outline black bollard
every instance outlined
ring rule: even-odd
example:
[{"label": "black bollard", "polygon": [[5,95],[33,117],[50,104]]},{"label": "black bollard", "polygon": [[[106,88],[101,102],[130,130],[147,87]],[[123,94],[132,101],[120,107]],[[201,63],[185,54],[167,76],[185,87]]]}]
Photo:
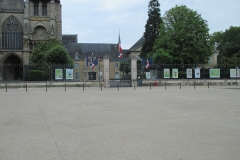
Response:
[{"label": "black bollard", "polygon": [[208,83],[208,90],[209,88],[209,81]]},{"label": "black bollard", "polygon": [[136,90],[135,83],[134,84],[134,90]]},{"label": "black bollard", "polygon": [[102,82],[101,84],[101,92],[102,90]]},{"label": "black bollard", "polygon": [[167,88],[166,82],[165,81],[165,91]]},{"label": "black bollard", "polygon": [[65,84],[65,92],[66,90],[66,82]]},{"label": "black bollard", "polygon": [[84,82],[83,84],[83,92],[84,90]]},{"label": "black bollard", "polygon": [[26,93],[27,91],[27,83],[26,85]]},{"label": "black bollard", "polygon": [[195,88],[195,81],[194,83],[194,90]]},{"label": "black bollard", "polygon": [[46,93],[47,91],[47,82],[46,84]]},{"label": "black bollard", "polygon": [[151,81],[150,83],[150,91],[151,89]]},{"label": "black bollard", "polygon": [[6,85],[6,93],[7,91],[7,83]]},{"label": "black bollard", "polygon": [[119,82],[118,84],[118,92],[119,90]]},{"label": "black bollard", "polygon": [[180,83],[180,90],[181,88],[181,81]]}]

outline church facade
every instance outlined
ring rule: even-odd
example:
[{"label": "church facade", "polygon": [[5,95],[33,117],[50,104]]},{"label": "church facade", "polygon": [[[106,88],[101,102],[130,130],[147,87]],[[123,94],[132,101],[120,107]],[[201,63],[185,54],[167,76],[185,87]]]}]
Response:
[{"label": "church facade", "polygon": [[55,38],[62,42],[62,24],[61,7],[60,0],[0,0],[0,80],[20,80],[24,77],[23,64],[29,64],[31,53],[34,48],[39,42],[46,41],[50,38]]}]

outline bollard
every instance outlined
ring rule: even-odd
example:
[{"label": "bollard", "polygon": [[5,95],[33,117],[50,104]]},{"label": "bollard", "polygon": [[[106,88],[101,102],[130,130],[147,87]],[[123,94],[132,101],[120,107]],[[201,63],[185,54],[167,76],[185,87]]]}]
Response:
[{"label": "bollard", "polygon": [[46,84],[46,93],[47,91],[47,82]]},{"label": "bollard", "polygon": [[151,81],[150,83],[150,91],[151,89]]},{"label": "bollard", "polygon": [[6,85],[6,93],[7,91],[7,83]]},{"label": "bollard", "polygon": [[208,90],[209,88],[209,81],[208,83]]},{"label": "bollard", "polygon": [[194,90],[195,88],[195,81],[194,83]]},{"label": "bollard", "polygon": [[134,84],[134,90],[136,90],[135,83]]},{"label": "bollard", "polygon": [[102,90],[102,82],[101,84],[101,92]]},{"label": "bollard", "polygon": [[65,92],[66,90],[66,82],[65,84]]},{"label": "bollard", "polygon": [[84,90],[84,82],[83,84],[83,92]]},{"label": "bollard", "polygon": [[26,93],[27,91],[27,83],[26,85]]},{"label": "bollard", "polygon": [[180,83],[180,90],[181,88],[181,81]]},{"label": "bollard", "polygon": [[167,89],[166,82],[165,83],[165,91]]},{"label": "bollard", "polygon": [[119,82],[118,84],[118,92],[119,90]]}]

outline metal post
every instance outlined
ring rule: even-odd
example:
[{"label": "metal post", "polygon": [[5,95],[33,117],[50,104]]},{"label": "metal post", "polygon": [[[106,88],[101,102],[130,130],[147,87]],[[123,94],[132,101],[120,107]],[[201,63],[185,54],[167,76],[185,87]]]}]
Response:
[{"label": "metal post", "polygon": [[238,86],[237,79],[237,71],[238,73],[237,61],[236,62],[236,86]]},{"label": "metal post", "polygon": [[181,81],[180,83],[180,90],[181,88]]},{"label": "metal post", "polygon": [[7,91],[7,83],[6,85],[6,93]]},{"label": "metal post", "polygon": [[47,91],[47,82],[46,84],[46,93]]},{"label": "metal post", "polygon": [[27,83],[26,85],[26,93],[27,91]]},{"label": "metal post", "polygon": [[134,90],[136,90],[135,83],[134,84]]},{"label": "metal post", "polygon": [[208,90],[209,88],[209,81],[208,83]]},{"label": "metal post", "polygon": [[167,89],[166,82],[165,83],[165,91]]},{"label": "metal post", "polygon": [[65,92],[66,90],[66,82],[65,84]]},{"label": "metal post", "polygon": [[[99,88],[100,86],[100,57],[99,59],[99,64],[98,62],[99,68],[99,76],[98,74],[99,78]],[[101,88],[101,90],[102,90],[102,89]]]},{"label": "metal post", "polygon": [[84,82],[83,84],[83,92],[84,90]]},{"label": "metal post", "polygon": [[119,82],[118,84],[118,92],[119,90]]},{"label": "metal post", "polygon": [[194,83],[194,90],[195,88],[195,81]]},{"label": "metal post", "polygon": [[151,89],[151,81],[150,83],[150,91]]},{"label": "metal post", "polygon": [[101,84],[101,92],[102,90],[102,82]]}]

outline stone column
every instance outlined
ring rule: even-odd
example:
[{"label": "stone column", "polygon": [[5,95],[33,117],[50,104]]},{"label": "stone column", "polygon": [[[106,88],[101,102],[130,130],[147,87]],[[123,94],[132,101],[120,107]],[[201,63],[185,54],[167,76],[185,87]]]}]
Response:
[{"label": "stone column", "polygon": [[136,87],[137,85],[137,58],[136,57],[132,57],[131,60],[131,74],[132,86],[134,86],[134,82]]},{"label": "stone column", "polygon": [[109,57],[107,56],[106,55],[103,59],[103,73],[104,87],[106,88],[110,88],[109,75],[110,70],[109,67]]}]

